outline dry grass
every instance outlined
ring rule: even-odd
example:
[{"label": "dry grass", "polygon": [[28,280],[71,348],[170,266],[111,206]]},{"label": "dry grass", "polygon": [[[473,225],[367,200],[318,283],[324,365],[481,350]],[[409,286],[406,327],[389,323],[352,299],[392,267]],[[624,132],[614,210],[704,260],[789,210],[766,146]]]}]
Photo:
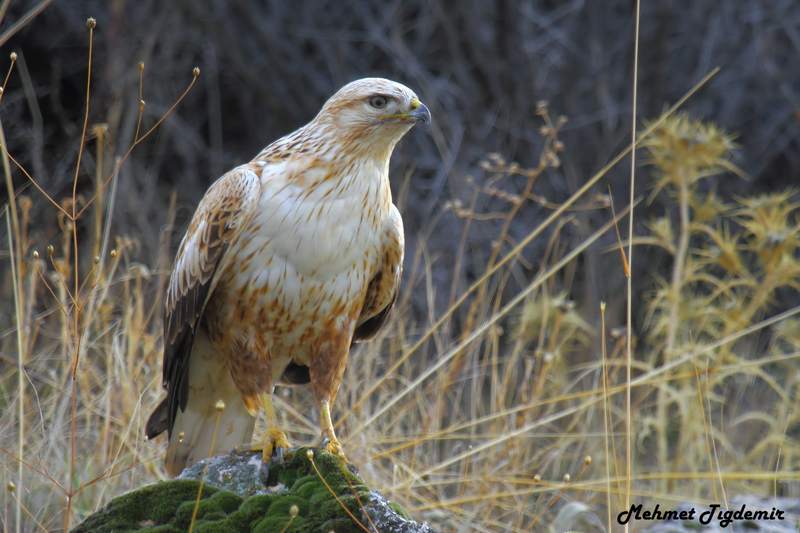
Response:
[{"label": "dry grass", "polygon": [[[524,169],[491,155],[467,202],[452,201],[445,209],[467,221],[453,268],[454,281],[466,266],[481,273],[470,288],[437,286],[430,275],[434,261],[422,246],[407,262],[407,282],[391,324],[376,340],[354,352],[334,411],[343,445],[370,485],[443,531],[539,531],[608,523],[624,508],[626,475],[630,475],[632,502],[723,502],[733,494],[796,494],[800,468],[798,437],[798,309],[780,309],[781,291],[798,289],[800,236],[797,197],[792,191],[727,204],[717,198],[714,187],[733,177],[716,175],[736,170],[727,160],[734,145],[725,132],[682,115],[668,115],[650,125],[641,140],[653,171],[652,194],[669,198],[664,214],[647,218],[647,231],[634,239],[636,247],[660,247],[670,265],[668,277],[652,276],[652,293],[631,302],[645,326],[635,344],[631,379],[633,427],[626,428],[625,331],[591,323],[574,280],[585,250],[615,231],[609,196],[586,197],[605,169],[568,200],[556,203],[536,195],[538,177],[569,155],[557,138],[564,119],[552,119],[545,103],[538,108],[545,145],[537,168]],[[166,236],[157,257],[139,257],[136,240],[109,232],[116,170],[125,154],[110,154],[100,127],[88,148],[105,159],[93,177],[76,170],[75,185],[91,183],[96,196],[50,199],[35,187],[15,196],[4,215],[2,301],[16,306],[16,323],[0,325],[0,434],[4,482],[16,486],[2,496],[3,531],[57,530],[72,525],[121,492],[162,478],[163,442],[143,444],[143,421],[161,397],[161,300],[171,254]],[[317,441],[316,418],[308,389],[283,389],[279,411],[294,443]],[[29,215],[34,205],[48,204],[59,213],[59,238],[44,243]],[[549,215],[527,235],[513,237],[510,230],[516,217],[534,205]],[[600,213],[608,223],[576,242],[569,229],[590,213]],[[422,287],[430,303],[427,317],[411,312],[411,294]],[[482,251],[468,248],[471,234],[491,232],[495,246]],[[523,254],[534,238],[547,241],[546,253],[532,263]],[[625,472],[625,441],[633,436],[633,469]],[[445,293],[451,309],[437,316],[432,302]],[[523,291],[508,290],[510,279],[522,280]],[[630,206],[617,206],[616,219],[623,220]],[[6,161],[6,183],[10,185],[13,163]],[[625,295],[607,295],[618,305]]]}]

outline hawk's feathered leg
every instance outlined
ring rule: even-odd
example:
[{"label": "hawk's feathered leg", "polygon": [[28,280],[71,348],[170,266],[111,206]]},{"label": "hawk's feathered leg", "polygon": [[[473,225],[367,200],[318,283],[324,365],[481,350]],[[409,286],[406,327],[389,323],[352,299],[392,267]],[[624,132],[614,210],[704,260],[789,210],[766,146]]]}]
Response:
[{"label": "hawk's feathered leg", "polygon": [[323,349],[316,357],[312,358],[309,368],[312,389],[320,412],[320,419],[321,439],[326,450],[339,456],[342,460],[347,461],[341,445],[336,437],[331,417],[331,407],[336,397],[345,369],[352,333],[352,326],[337,335],[331,335],[331,340],[322,345]]}]

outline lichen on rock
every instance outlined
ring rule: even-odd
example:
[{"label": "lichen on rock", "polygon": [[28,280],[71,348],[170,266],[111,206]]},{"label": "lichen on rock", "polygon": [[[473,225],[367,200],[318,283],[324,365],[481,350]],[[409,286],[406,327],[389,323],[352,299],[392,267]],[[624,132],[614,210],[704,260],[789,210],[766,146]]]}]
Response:
[{"label": "lichen on rock", "polygon": [[[311,459],[305,446],[290,453],[282,464],[275,459],[271,461],[266,482],[261,481],[261,454],[238,455],[233,454],[204,461],[185,471],[177,479],[146,486],[117,497],[73,530],[77,533],[143,531],[163,533],[175,533],[188,531],[197,504],[197,510],[192,531],[198,533],[254,532],[258,533],[297,532],[343,533],[371,531],[399,533],[435,533],[430,527],[408,520],[406,512],[399,513],[396,504],[387,501],[378,493],[370,490],[352,468],[333,454],[316,450]],[[198,505],[197,498],[205,470],[205,479]]]}]

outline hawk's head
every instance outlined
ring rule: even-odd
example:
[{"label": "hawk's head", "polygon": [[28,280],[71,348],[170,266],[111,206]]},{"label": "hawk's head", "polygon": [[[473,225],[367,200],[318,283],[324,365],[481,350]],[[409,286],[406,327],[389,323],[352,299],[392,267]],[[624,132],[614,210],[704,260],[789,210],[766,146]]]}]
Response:
[{"label": "hawk's head", "polygon": [[416,123],[430,123],[430,113],[427,107],[419,101],[414,92],[404,85],[383,78],[364,78],[347,84],[327,101],[314,122],[335,128],[347,141],[368,145],[381,151],[387,148],[391,151],[397,141]]}]

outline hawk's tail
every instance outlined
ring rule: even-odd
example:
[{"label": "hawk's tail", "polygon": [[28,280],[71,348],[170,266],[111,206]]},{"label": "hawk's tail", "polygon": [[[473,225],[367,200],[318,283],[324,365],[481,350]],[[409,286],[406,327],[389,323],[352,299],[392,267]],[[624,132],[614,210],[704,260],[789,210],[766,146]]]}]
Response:
[{"label": "hawk's tail", "polygon": [[[229,454],[237,445],[250,443],[254,430],[255,418],[248,413],[241,396],[232,379],[225,361],[213,348],[203,328],[195,334],[189,371],[189,392],[185,410],[177,409],[173,427],[168,428],[167,405],[166,400],[159,405],[148,420],[145,431],[148,439],[169,428],[169,445],[166,457],[166,470],[173,478],[187,468],[208,457]],[[224,406],[220,412],[217,405]]]}]

